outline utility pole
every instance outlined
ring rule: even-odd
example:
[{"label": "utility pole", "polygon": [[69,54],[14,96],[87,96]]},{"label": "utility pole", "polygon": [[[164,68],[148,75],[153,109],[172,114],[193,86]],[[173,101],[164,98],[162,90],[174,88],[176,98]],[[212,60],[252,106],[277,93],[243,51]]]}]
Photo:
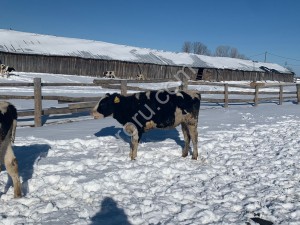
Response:
[{"label": "utility pole", "polygon": [[264,62],[268,61],[267,60],[267,50],[265,53],[265,57]]}]

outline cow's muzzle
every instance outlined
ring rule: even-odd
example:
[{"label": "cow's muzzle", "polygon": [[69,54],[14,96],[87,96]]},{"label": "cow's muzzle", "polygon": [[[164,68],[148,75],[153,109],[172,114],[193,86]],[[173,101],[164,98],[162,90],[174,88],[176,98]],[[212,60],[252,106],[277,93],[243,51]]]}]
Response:
[{"label": "cow's muzzle", "polygon": [[100,119],[104,118],[104,115],[99,113],[99,112],[93,110],[91,113],[91,116],[95,117],[93,118],[96,119]]}]

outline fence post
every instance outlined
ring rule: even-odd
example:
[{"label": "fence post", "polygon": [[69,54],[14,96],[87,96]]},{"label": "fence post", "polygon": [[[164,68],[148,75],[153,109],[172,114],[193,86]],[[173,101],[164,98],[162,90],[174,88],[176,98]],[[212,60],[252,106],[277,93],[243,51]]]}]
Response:
[{"label": "fence post", "polygon": [[224,107],[227,108],[228,106],[229,99],[228,96],[228,86],[227,82],[224,86]]},{"label": "fence post", "polygon": [[300,104],[300,84],[296,84],[297,92],[297,103]]},{"label": "fence post", "polygon": [[279,105],[282,105],[283,101],[283,87],[281,84],[280,86],[279,89],[280,87],[279,94]]},{"label": "fence post", "polygon": [[34,78],[34,117],[35,127],[41,127],[42,125],[42,97],[41,82],[41,78]]},{"label": "fence post", "polygon": [[125,95],[123,96],[127,95],[127,80],[121,80],[121,95]]},{"label": "fence post", "polygon": [[259,86],[257,85],[255,85],[255,95],[254,102],[254,106],[257,106],[258,104],[259,89]]}]

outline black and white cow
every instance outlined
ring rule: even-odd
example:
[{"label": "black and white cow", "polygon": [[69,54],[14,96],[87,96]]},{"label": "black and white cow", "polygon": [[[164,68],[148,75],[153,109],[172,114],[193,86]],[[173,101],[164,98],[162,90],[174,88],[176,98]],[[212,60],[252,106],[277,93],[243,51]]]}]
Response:
[{"label": "black and white cow", "polygon": [[12,144],[15,139],[16,128],[17,124],[17,111],[13,104],[4,101],[0,101],[0,172],[1,170],[1,165],[3,162],[5,166],[8,173],[11,177],[13,182],[14,188],[14,197],[16,198],[21,197],[21,186],[19,177],[18,172],[18,164],[12,148]]},{"label": "black and white cow", "polygon": [[142,74],[138,74],[136,77],[137,80],[145,80],[145,76]]},{"label": "black and white cow", "polygon": [[158,128],[162,129],[173,128],[181,124],[185,142],[185,146],[182,153],[183,158],[187,156],[190,146],[190,140],[192,140],[193,146],[193,152],[192,159],[197,159],[198,155],[198,147],[197,149],[198,136],[197,127],[201,96],[198,91],[180,91],[176,93],[170,92],[166,90],[161,90],[159,91],[151,91],[138,93],[128,96],[123,96],[117,93],[111,94],[106,94],[93,109],[92,113],[95,119],[111,116],[124,126],[124,130],[131,136],[131,146],[130,156],[133,161],[137,156],[137,147],[143,133],[151,129]]},{"label": "black and white cow", "polygon": [[3,75],[7,75],[8,76],[10,72],[14,71],[16,70],[12,67],[7,66],[3,64],[0,64],[0,75],[5,76]]},{"label": "black and white cow", "polygon": [[104,78],[115,79],[116,77],[115,72],[113,71],[106,71],[103,73],[104,77]]}]

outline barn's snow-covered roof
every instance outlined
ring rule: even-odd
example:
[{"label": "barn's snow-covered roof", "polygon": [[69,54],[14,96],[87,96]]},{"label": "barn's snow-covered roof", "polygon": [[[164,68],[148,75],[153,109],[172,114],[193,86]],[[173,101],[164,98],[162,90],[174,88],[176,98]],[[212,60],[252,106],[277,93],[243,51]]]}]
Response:
[{"label": "barn's snow-covered roof", "polygon": [[0,52],[7,52],[25,54],[57,55],[60,56],[73,56],[85,58],[115,60],[143,63],[149,63],[161,65],[184,66],[208,68],[227,69],[250,71],[266,71],[260,68],[266,68],[270,70],[275,70],[281,73],[290,73],[289,70],[277,64],[258,62],[254,62],[250,60],[246,60],[223,57],[215,57],[186,53],[178,53],[128,46],[109,43],[98,41],[61,37],[31,33],[0,29]]}]

